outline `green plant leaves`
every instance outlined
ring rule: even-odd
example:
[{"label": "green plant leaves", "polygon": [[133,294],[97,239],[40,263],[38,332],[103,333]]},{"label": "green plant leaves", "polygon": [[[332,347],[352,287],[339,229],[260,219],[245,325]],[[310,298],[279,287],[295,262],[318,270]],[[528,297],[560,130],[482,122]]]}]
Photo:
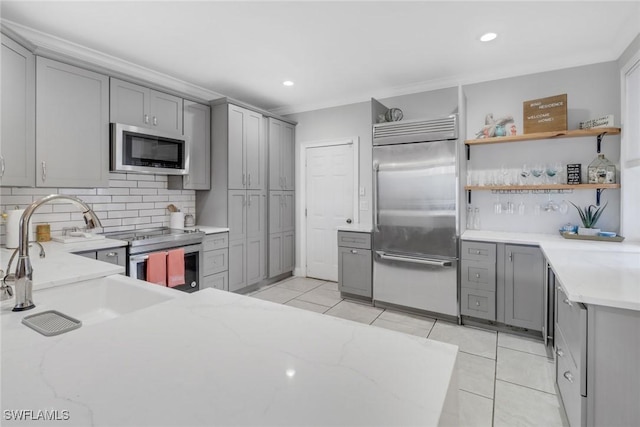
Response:
[{"label": "green plant leaves", "polygon": [[570,202],[577,210],[579,214],[584,227],[587,228],[593,228],[599,219],[602,214],[608,203],[608,202],[601,206],[592,205],[582,208],[579,207],[572,202]]}]

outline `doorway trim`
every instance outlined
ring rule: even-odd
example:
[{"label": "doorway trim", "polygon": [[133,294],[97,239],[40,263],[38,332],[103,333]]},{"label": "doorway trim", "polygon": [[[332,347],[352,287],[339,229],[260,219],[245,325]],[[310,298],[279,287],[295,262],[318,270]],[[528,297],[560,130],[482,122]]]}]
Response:
[{"label": "doorway trim", "polygon": [[301,261],[295,267],[293,274],[296,276],[301,276],[306,277],[307,269],[307,255],[306,251],[307,233],[307,221],[305,213],[307,198],[306,185],[307,157],[307,150],[311,148],[332,146],[339,145],[351,145],[353,153],[353,181],[354,185],[353,198],[353,224],[359,224],[359,187],[360,163],[359,136],[353,136],[323,140],[302,142],[299,145],[298,159],[296,163],[299,167],[298,182],[299,186],[296,192],[301,196],[296,199],[296,216],[299,220],[296,225],[296,230],[299,230],[296,244],[299,257],[295,257]]}]

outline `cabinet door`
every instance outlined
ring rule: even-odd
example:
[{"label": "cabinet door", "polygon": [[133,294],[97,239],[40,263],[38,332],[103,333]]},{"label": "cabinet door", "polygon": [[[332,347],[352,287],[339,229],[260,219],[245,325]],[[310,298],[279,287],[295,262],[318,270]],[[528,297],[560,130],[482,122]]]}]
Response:
[{"label": "cabinet door", "polygon": [[282,232],[282,218],[281,211],[283,208],[283,192],[279,191],[269,191],[269,234]]},{"label": "cabinet door", "polygon": [[247,184],[246,188],[251,189],[264,189],[264,184],[266,163],[265,146],[262,130],[263,115],[247,110],[245,110],[245,150],[246,162]]},{"label": "cabinet door", "polygon": [[543,325],[543,316],[544,310],[543,306],[544,280],[544,262],[540,248],[510,245],[505,245],[505,323],[511,325],[541,332]]},{"label": "cabinet door", "polygon": [[189,101],[184,101],[184,134],[189,147],[189,174],[183,177],[183,189],[206,190],[210,189],[210,165],[211,159],[210,155],[211,145],[210,107],[208,106]]},{"label": "cabinet door", "polygon": [[293,231],[295,227],[295,211],[294,196],[294,192],[290,191],[286,191],[282,194],[281,217],[281,227],[282,231]]},{"label": "cabinet door", "polygon": [[245,155],[244,140],[244,134],[245,110],[239,107],[229,105],[228,128],[228,189],[246,189]]},{"label": "cabinet door", "polygon": [[292,124],[285,123],[282,128],[281,157],[281,174],[283,178],[283,190],[295,190],[295,184],[294,180],[295,172],[295,128]]},{"label": "cabinet door", "polygon": [[338,250],[338,285],[339,291],[368,297],[372,297],[372,255],[370,250],[339,247]]},{"label": "cabinet door", "polygon": [[246,191],[242,190],[228,190],[228,216],[229,240],[245,240],[247,236],[246,223],[247,225],[246,216],[246,203],[247,205]]},{"label": "cabinet door", "polygon": [[295,264],[295,235],[293,231],[282,233],[282,272],[286,272],[293,271]]},{"label": "cabinet door", "polygon": [[269,234],[269,271],[268,275],[270,279],[282,273],[283,272],[282,263],[282,253],[283,237],[282,233]]},{"label": "cabinet door", "polygon": [[230,241],[229,250],[229,290],[232,292],[243,288],[247,286],[246,269],[246,240]]},{"label": "cabinet door", "polygon": [[247,236],[253,238],[264,238],[266,235],[266,194],[258,190],[259,191],[247,191],[246,218],[246,224]]},{"label": "cabinet door", "polygon": [[229,290],[228,283],[228,271],[223,272],[212,275],[204,277],[202,286],[200,286],[200,289],[213,288],[221,290],[228,291]]},{"label": "cabinet door", "polygon": [[283,122],[269,117],[268,159],[269,157],[269,190],[283,190],[283,183],[281,167],[281,155]]},{"label": "cabinet door", "polygon": [[155,129],[181,135],[183,134],[183,102],[182,98],[153,90],[150,90],[150,115],[151,127]]},{"label": "cabinet door", "polygon": [[92,188],[108,186],[109,167],[109,81],[107,76],[44,58],[38,57],[36,61],[37,70],[36,77],[37,96],[36,101],[36,146],[37,174],[36,185],[43,187],[88,187]]},{"label": "cabinet door", "polygon": [[0,186],[35,186],[35,62],[33,54],[2,34],[1,67],[0,73],[1,85],[1,118],[0,175]]},{"label": "cabinet door", "polygon": [[265,276],[266,255],[265,252],[266,245],[265,244],[265,239],[262,235],[257,237],[251,237],[247,239],[247,259],[246,266],[247,286],[260,282]]},{"label": "cabinet door", "polygon": [[126,266],[126,249],[123,247],[119,248],[100,250],[96,252],[96,259],[105,262],[117,265],[124,267]]},{"label": "cabinet door", "polygon": [[149,115],[149,103],[150,89],[113,78],[110,78],[110,121],[112,122],[144,127],[149,127],[151,123],[151,119]]}]

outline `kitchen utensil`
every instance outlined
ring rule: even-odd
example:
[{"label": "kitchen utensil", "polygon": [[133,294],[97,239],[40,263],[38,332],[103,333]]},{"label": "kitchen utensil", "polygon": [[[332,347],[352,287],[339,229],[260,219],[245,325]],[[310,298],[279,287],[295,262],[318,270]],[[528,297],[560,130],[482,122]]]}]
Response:
[{"label": "kitchen utensil", "polygon": [[170,203],[167,207],[168,210],[173,213],[174,212],[178,212],[180,211],[175,205],[171,204]]},{"label": "kitchen utensil", "polygon": [[193,215],[194,214],[185,214],[184,219],[184,226],[186,227],[190,227],[195,226],[195,219]]},{"label": "kitchen utensil", "polygon": [[170,228],[173,229],[183,229],[185,220],[184,218],[184,214],[185,213],[177,211],[179,212],[171,212],[170,215]]}]

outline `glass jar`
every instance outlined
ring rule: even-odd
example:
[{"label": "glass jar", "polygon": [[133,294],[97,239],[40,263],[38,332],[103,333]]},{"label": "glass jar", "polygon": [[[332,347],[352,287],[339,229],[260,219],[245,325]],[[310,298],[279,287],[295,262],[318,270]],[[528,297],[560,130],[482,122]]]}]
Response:
[{"label": "glass jar", "polygon": [[604,154],[599,154],[595,160],[588,165],[588,183],[593,184],[611,184],[616,183],[616,167],[612,162],[605,158]]}]

